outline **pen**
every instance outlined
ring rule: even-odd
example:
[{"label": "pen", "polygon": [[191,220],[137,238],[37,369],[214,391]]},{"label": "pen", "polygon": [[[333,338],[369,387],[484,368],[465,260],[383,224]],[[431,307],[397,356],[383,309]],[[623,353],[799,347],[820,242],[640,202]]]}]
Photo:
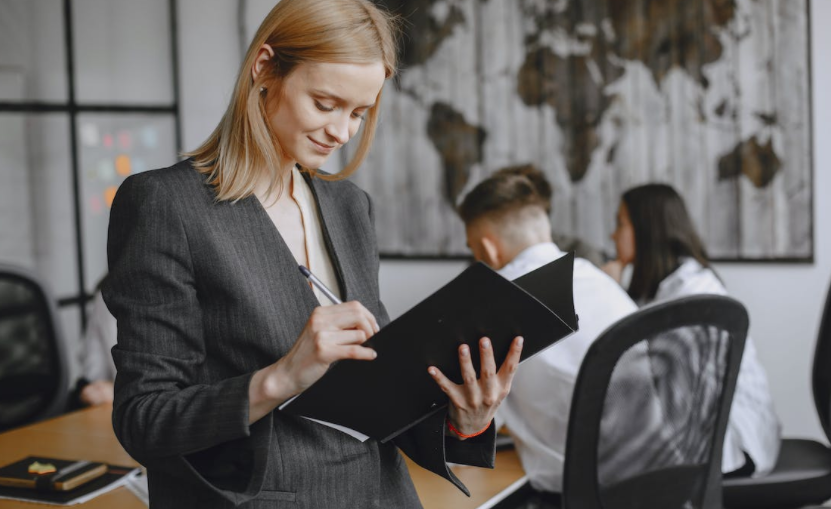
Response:
[{"label": "pen", "polygon": [[337,304],[341,304],[342,302],[339,298],[316,277],[311,272],[308,268],[300,264],[298,267],[300,271],[310,282],[313,285],[329,299],[332,303]]}]

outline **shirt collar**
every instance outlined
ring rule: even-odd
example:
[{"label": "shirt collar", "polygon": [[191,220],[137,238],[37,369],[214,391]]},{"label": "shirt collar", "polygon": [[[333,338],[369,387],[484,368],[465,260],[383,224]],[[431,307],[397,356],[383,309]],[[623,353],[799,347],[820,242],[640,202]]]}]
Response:
[{"label": "shirt collar", "polygon": [[516,257],[497,272],[507,279],[512,280],[525,274],[547,263],[563,256],[565,253],[560,250],[557,245],[552,242],[547,242],[534,245],[527,248],[520,252]]}]

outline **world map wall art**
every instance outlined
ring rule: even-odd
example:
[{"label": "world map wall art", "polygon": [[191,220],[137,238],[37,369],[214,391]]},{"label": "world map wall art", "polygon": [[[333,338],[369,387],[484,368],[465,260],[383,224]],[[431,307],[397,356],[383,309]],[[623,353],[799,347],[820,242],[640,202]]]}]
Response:
[{"label": "world map wall art", "polygon": [[[719,260],[812,262],[813,258],[813,186],[810,89],[809,18],[807,0],[381,0],[387,8],[405,18],[400,74],[384,88],[381,121],[371,155],[353,179],[374,198],[379,246],[383,257],[452,258],[468,256],[463,226],[454,209],[467,190],[501,167],[532,163],[542,170],[554,186],[552,220],[555,232],[575,236],[613,254],[610,236],[621,192],[645,182],[668,182],[681,192],[712,257]],[[352,155],[346,150],[338,165]]]}]

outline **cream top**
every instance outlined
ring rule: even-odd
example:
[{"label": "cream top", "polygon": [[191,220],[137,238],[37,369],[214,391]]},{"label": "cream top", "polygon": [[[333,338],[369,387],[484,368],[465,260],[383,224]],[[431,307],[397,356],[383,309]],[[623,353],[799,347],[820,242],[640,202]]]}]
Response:
[{"label": "cream top", "polygon": [[[317,210],[316,202],[311,190],[299,170],[295,167],[292,172],[291,196],[298,206],[301,214],[305,239],[305,245],[307,261],[307,268],[338,297],[342,298],[334,268],[326,246],[321,223]],[[327,306],[333,304],[326,296],[315,287],[310,284],[315,295],[322,306]]]}]

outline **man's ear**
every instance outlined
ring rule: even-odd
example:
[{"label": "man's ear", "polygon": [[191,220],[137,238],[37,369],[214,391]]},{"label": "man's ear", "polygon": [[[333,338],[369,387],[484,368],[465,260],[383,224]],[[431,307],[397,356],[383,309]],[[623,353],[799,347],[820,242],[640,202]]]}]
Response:
[{"label": "man's ear", "polygon": [[487,258],[486,263],[495,270],[501,269],[504,265],[502,260],[503,256],[498,240],[490,231],[482,236],[481,241],[482,247]]},{"label": "man's ear", "polygon": [[251,70],[252,74],[252,79],[256,80],[258,76],[262,73],[265,67],[274,56],[274,52],[271,46],[267,44],[263,44],[259,49],[254,63]]}]

